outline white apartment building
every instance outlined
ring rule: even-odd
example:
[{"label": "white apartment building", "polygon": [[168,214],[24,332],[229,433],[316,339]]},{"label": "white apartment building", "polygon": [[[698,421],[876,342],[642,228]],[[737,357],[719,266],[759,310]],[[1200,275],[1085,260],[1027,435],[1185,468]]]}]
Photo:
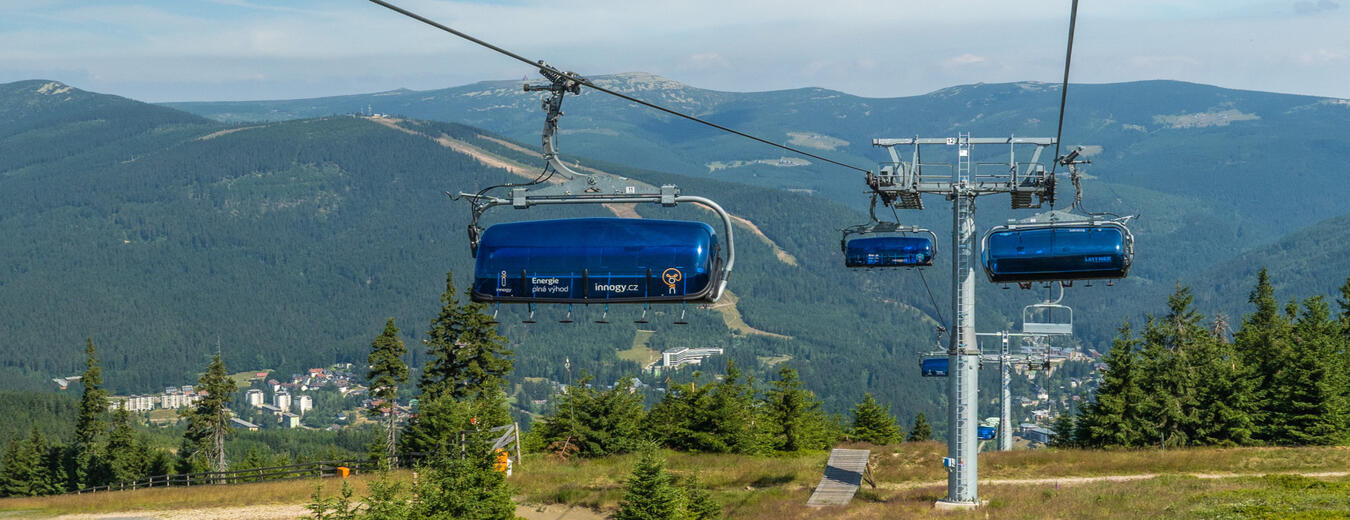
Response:
[{"label": "white apartment building", "polygon": [[666,368],[677,368],[680,366],[688,364],[701,364],[702,360],[713,355],[719,355],[723,353],[723,349],[714,347],[702,348],[696,348],[680,347],[667,350],[662,353],[662,366]]},{"label": "white apartment building", "polygon": [[251,389],[246,392],[246,402],[252,407],[257,408],[265,404],[265,400],[264,391],[257,389]]},{"label": "white apartment building", "polygon": [[285,411],[289,411],[292,403],[292,399],[289,393],[285,391],[278,391],[274,396],[273,405],[285,412]]}]

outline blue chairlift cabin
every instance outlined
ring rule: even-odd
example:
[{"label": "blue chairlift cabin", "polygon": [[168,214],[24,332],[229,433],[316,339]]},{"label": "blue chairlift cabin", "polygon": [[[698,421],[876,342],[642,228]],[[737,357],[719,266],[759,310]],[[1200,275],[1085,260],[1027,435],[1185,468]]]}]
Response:
[{"label": "blue chairlift cabin", "polygon": [[1114,221],[1081,221],[1058,222],[1052,220],[1048,222],[1006,225],[993,228],[984,237],[982,246],[984,267],[989,280],[996,283],[1020,283],[1123,278],[1127,275],[1133,259],[1133,236],[1122,223]]},{"label": "blue chairlift cabin", "polygon": [[977,435],[980,440],[991,440],[995,438],[997,432],[997,428],[992,426],[977,426]]},{"label": "blue chairlift cabin", "polygon": [[471,299],[476,302],[532,303],[709,303],[716,298],[722,263],[717,233],[703,222],[616,218],[578,218],[496,224],[483,231],[477,250],[474,282]]},{"label": "blue chairlift cabin", "polygon": [[917,267],[932,266],[934,254],[934,241],[928,237],[892,236],[879,237],[857,238],[847,241],[844,254],[846,267],[853,268]]},{"label": "blue chairlift cabin", "polygon": [[926,357],[921,360],[921,377],[948,377],[949,357]]}]

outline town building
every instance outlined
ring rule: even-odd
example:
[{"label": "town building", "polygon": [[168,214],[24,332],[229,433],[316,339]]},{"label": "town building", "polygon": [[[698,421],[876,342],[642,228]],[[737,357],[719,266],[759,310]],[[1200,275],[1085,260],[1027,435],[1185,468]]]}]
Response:
[{"label": "town building", "polygon": [[313,398],[309,395],[300,395],[297,399],[297,406],[299,415],[304,415],[309,410],[313,408]]},{"label": "town building", "polygon": [[274,394],[273,405],[284,412],[288,412],[290,410],[292,402],[291,395],[287,392],[283,390]]},{"label": "town building", "polygon": [[237,418],[230,418],[231,426],[238,430],[255,431],[259,431],[259,425]]},{"label": "town building", "polygon": [[701,364],[702,360],[713,355],[721,355],[724,349],[715,347],[700,348],[678,347],[664,351],[662,352],[662,366],[666,368],[677,368],[684,365],[691,364],[696,365]]},{"label": "town building", "polygon": [[251,389],[246,392],[246,402],[251,406],[255,408],[260,407],[265,403],[265,396],[263,391],[258,389]]}]

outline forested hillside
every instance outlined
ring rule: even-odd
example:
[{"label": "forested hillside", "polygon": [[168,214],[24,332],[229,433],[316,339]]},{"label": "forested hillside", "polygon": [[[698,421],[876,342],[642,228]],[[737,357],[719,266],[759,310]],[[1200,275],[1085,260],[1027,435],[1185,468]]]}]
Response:
[{"label": "forested hillside", "polygon": [[[249,126],[160,124],[134,136],[159,144],[131,158],[111,158],[71,145],[62,159],[4,171],[0,224],[6,236],[23,238],[5,242],[8,267],[0,276],[0,304],[4,309],[5,386],[38,388],[50,377],[76,373],[83,337],[93,337],[102,348],[108,386],[117,392],[138,392],[190,381],[218,344],[231,368],[273,368],[283,373],[334,362],[361,361],[385,317],[395,316],[413,344],[437,308],[446,270],[454,270],[462,288],[468,282],[470,261],[463,233],[468,209],[441,194],[504,181],[509,176],[433,142],[365,119],[343,117]],[[835,230],[863,217],[837,204],[803,195],[784,196],[770,190],[714,181],[678,179],[688,193],[712,194],[732,212],[757,223],[799,262],[795,267],[776,258],[768,243],[741,229],[732,288],[740,297],[740,311],[751,326],[787,337],[730,333],[718,313],[690,307],[691,326],[671,325],[678,308],[659,308],[648,347],[725,346],[728,356],[754,372],[768,369],[759,359],[792,360],[808,383],[842,410],[871,386],[889,402],[938,403],[933,386],[910,377],[916,351],[931,347],[933,323],[907,305],[925,305],[920,284],[913,276],[859,275],[835,268]],[[589,324],[600,309],[583,309],[581,324],[553,324],[563,311],[545,308],[540,324],[526,327],[506,308],[501,332],[515,344],[517,377],[567,378],[562,358],[608,382],[639,367],[616,354],[631,347],[636,333],[632,309],[614,309],[612,325]],[[509,150],[468,127],[440,124],[433,130],[502,153]],[[651,183],[671,178],[660,174],[624,170]],[[697,210],[680,208],[668,216],[708,217]],[[65,129],[55,126],[47,143],[58,147]],[[914,297],[898,302],[891,279]],[[501,210],[492,218],[540,218]],[[787,218],[798,211],[814,217],[797,223]],[[913,405],[900,413],[906,417],[928,408]],[[423,364],[416,347],[410,365]],[[574,210],[541,216],[583,214]]]},{"label": "forested hillside", "polygon": [[[42,389],[49,378],[77,374],[84,337],[99,343],[109,388],[117,392],[144,392],[191,382],[218,344],[228,366],[239,370],[271,368],[283,375],[336,362],[362,362],[386,318],[395,317],[411,348],[410,365],[423,366],[418,340],[439,307],[446,271],[453,271],[461,289],[468,285],[471,263],[464,233],[468,207],[443,195],[517,178],[427,138],[442,137],[475,147],[482,153],[533,169],[541,163],[534,154],[480,129],[453,123],[379,120],[349,116],[230,125],[155,106],[41,81],[3,85],[0,166],[0,270],[0,387]],[[937,348],[936,326],[949,317],[947,268],[859,273],[841,269],[837,229],[866,220],[863,213],[822,196],[749,185],[742,173],[691,177],[631,168],[661,161],[631,160],[624,166],[582,157],[582,164],[652,183],[676,182],[687,194],[708,195],[761,230],[764,238],[737,227],[737,267],[730,284],[747,329],[732,331],[717,311],[689,307],[690,326],[672,325],[680,307],[662,307],[640,334],[631,308],[611,308],[610,325],[591,324],[602,309],[577,308],[577,324],[557,324],[565,309],[542,308],[537,325],[522,325],[520,308],[501,309],[501,331],[516,352],[514,379],[533,400],[549,394],[536,378],[567,381],[564,358],[605,384],[639,369],[638,359],[675,346],[722,346],[727,353],[701,368],[717,373],[728,358],[761,380],[784,360],[838,413],[870,391],[906,424],[920,411],[942,423],[943,381],[917,378],[918,354]],[[1251,277],[1240,273],[1229,285],[1217,263],[1231,260],[1282,228],[1337,208],[1345,187],[1322,176],[1297,176],[1262,193],[1297,212],[1238,213],[1224,198],[1187,195],[1213,183],[1202,170],[1162,173],[1149,167],[1176,153],[1243,154],[1252,150],[1223,144],[1239,126],[1341,109],[1303,98],[1223,91],[1241,101],[1252,98],[1287,112],[1201,127],[1152,123],[1158,132],[1215,132],[1208,149],[1153,151],[1142,156],[1098,154],[1092,167],[1112,182],[1091,179],[1085,184],[1092,209],[1143,210],[1134,225],[1139,252],[1131,278],[1112,288],[1076,286],[1069,294],[1083,345],[1104,351],[1121,320],[1156,308],[1176,286],[1211,268],[1200,302],[1244,301]],[[1288,249],[1235,261],[1253,267],[1269,258],[1274,281],[1298,285],[1298,296],[1333,292],[1345,279],[1346,264],[1328,255],[1324,270],[1309,270],[1302,249]],[[1018,325],[1020,307],[1044,296],[1042,291],[1003,290],[981,282],[977,326],[987,332]],[[983,86],[934,93],[931,99],[990,107],[1029,91],[1025,105],[1051,93],[1023,86]],[[604,209],[494,209],[488,221],[607,214]],[[989,226],[1011,215],[1005,201],[981,199],[981,222]],[[863,201],[856,178],[816,173],[816,179]],[[637,207],[642,216],[710,219],[706,211]],[[1214,98],[1210,88],[1157,82],[1137,88],[1177,87],[1178,99]],[[935,199],[920,219],[942,234],[949,217]],[[540,115],[533,104],[501,117],[538,129]],[[1280,190],[1324,193],[1313,204],[1288,204]],[[813,106],[796,91],[776,94],[780,103]],[[765,113],[762,106],[745,114],[749,130],[777,128],[749,116]],[[1233,163],[1234,179],[1247,179],[1265,170]],[[583,149],[581,134],[565,134],[566,150]],[[654,132],[672,140],[687,131],[663,125]],[[1006,114],[987,121],[1012,123],[1025,115]],[[1103,93],[1096,106],[1126,103]],[[1148,109],[1182,110],[1191,105],[1180,102]],[[939,114],[945,104],[904,114]],[[1294,236],[1300,247],[1328,248]],[[565,130],[583,120],[569,112]],[[1133,183],[1134,176],[1155,176],[1154,181]],[[691,377],[687,370],[672,375],[676,382]],[[644,382],[660,386],[668,374]]]},{"label": "forested hillside", "polygon": [[[1085,340],[1105,345],[1121,318],[1144,311],[1141,301],[1162,301],[1178,282],[1188,283],[1216,265],[1322,220],[1350,214],[1350,186],[1342,182],[1350,156],[1350,100],[1235,90],[1174,81],[1144,81],[1118,84],[1071,85],[1063,135],[1067,146],[1084,145],[1091,160],[1083,201],[1088,210],[1141,215],[1133,224],[1140,256],[1122,289],[1105,295],[1076,290],[1065,300],[1080,309]],[[648,74],[632,73],[594,78],[601,85],[864,167],[890,159],[870,142],[876,137],[952,136],[961,131],[980,136],[1054,135],[1060,86],[1035,82],[963,85],[911,97],[867,98],[816,88],[744,93],[710,91]],[[866,204],[861,181],[847,171],[825,164],[779,163],[781,151],[677,119],[597,93],[568,97],[562,127],[564,153],[645,168],[783,189],[803,190],[859,208]],[[530,144],[537,140],[541,116],[535,94],[522,92],[519,81],[494,81],[430,91],[398,91],[317,99],[175,104],[171,106],[225,121],[279,120],[367,110],[475,125]],[[901,211],[903,221],[928,226],[945,238],[952,218],[935,197],[925,212]],[[1006,200],[986,198],[979,205],[981,228],[1030,213],[1008,211]],[[1283,277],[1288,281],[1328,295],[1340,284],[1340,276],[1316,277],[1298,270]],[[975,149],[976,162],[1007,160],[1004,149],[990,146]],[[1200,290],[1201,302],[1241,300],[1244,291],[1231,284],[1213,300]],[[929,149],[924,162],[953,163],[956,159]],[[996,304],[1003,314],[1015,312],[1016,304]],[[1071,197],[1066,183],[1060,194],[1066,202]]]}]

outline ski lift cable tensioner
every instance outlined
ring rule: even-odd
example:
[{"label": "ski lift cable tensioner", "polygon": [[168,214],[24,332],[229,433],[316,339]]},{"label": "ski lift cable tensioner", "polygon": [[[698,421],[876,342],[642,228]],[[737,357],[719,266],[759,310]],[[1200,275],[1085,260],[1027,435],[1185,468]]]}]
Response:
[{"label": "ski lift cable tensioner", "polygon": [[598,85],[585,78],[572,73],[568,73],[549,65],[541,60],[531,60],[512,52],[382,0],[369,0],[374,3],[517,60],[538,68],[543,75],[551,80],[558,77],[567,77],[576,84],[572,93],[579,93],[581,85],[638,104],[723,131],[811,158],[866,174],[869,170],[827,158],[793,147],[781,144],[709,121],[624,94]]}]

